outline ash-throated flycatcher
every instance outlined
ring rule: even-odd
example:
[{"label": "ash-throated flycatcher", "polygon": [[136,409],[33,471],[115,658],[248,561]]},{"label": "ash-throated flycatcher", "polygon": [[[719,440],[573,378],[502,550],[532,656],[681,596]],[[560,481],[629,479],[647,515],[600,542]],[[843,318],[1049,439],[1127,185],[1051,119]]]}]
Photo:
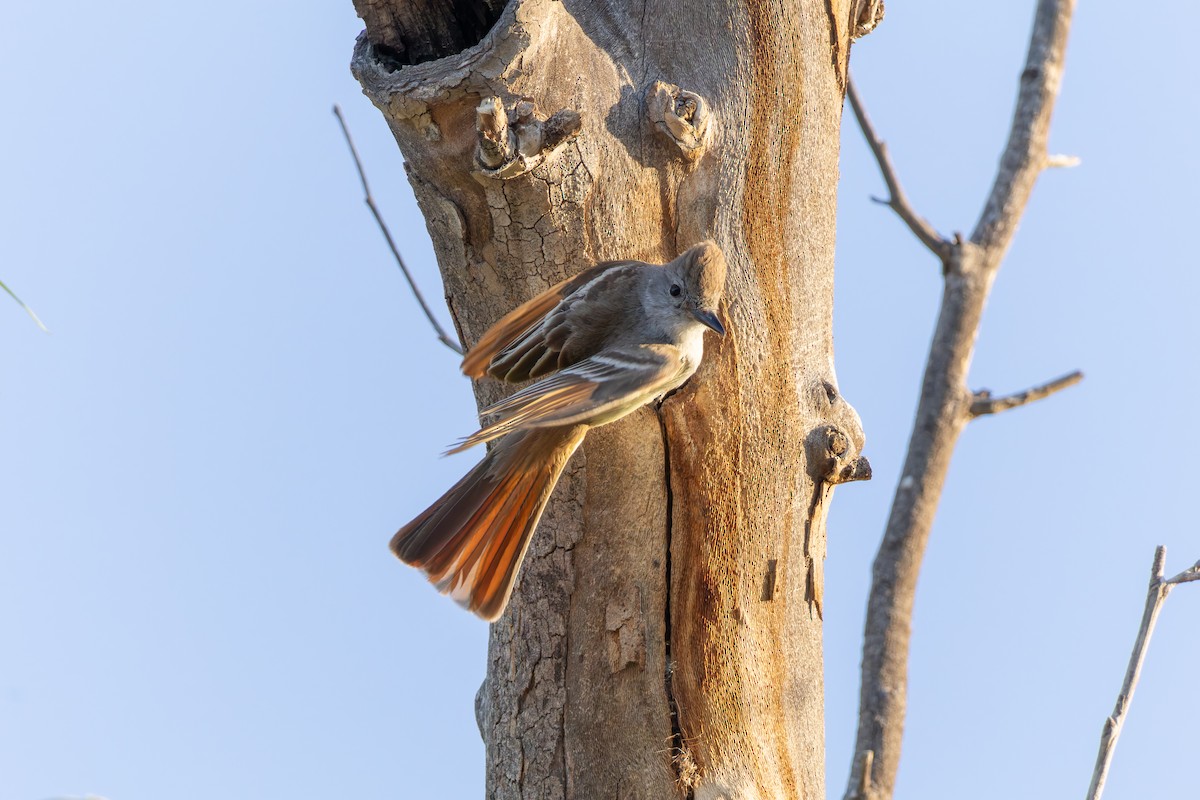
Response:
[{"label": "ash-throated flycatcher", "polygon": [[503,437],[468,475],[392,538],[391,548],[400,559],[421,569],[438,589],[484,619],[493,621],[503,613],[536,524],[564,467],[590,428],[612,422],[682,385],[696,371],[702,358],[704,328],[725,334],[717,312],[725,281],[726,265],[722,251],[707,240],[662,267],[635,261],[603,262],[557,285],[512,311],[491,328],[464,357],[462,372],[475,379],[487,374],[512,383],[551,374],[482,411],[496,419],[459,443],[450,453]]}]

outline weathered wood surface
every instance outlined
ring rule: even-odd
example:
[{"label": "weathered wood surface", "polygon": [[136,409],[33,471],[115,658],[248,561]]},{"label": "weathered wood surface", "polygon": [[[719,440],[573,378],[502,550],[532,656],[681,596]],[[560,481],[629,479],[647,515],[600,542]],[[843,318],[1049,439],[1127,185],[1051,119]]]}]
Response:
[{"label": "weathered wood surface", "polygon": [[[865,476],[859,419],[835,389],[831,329],[836,182],[844,77],[855,3],[648,2],[640,4],[547,0],[513,0],[482,42],[437,60],[400,68],[371,45],[371,20],[355,51],[352,68],[394,131],[437,253],[453,318],[468,345],[511,307],[598,260],[630,257],[663,263],[699,239],[714,238],[728,254],[727,338],[710,337],[705,362],[693,380],[662,404],[592,433],[565,473],[533,543],[509,611],[492,627],[487,681],[478,700],[487,751],[489,798],[825,798],[820,599],[826,511],[833,483]],[[512,137],[505,146],[494,105],[476,110],[490,97],[499,98]],[[476,390],[481,403],[493,400],[505,389],[485,381]]]}]

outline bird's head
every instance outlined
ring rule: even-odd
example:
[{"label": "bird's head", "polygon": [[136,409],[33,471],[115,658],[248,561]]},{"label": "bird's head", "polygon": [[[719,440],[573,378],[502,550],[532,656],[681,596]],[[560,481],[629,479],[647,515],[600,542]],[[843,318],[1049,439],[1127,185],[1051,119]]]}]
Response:
[{"label": "bird's head", "polygon": [[726,278],[726,262],[723,252],[713,241],[708,240],[693,246],[665,267],[670,279],[665,286],[669,296],[667,302],[721,335],[725,335],[725,328],[718,314],[718,309],[723,292]]}]

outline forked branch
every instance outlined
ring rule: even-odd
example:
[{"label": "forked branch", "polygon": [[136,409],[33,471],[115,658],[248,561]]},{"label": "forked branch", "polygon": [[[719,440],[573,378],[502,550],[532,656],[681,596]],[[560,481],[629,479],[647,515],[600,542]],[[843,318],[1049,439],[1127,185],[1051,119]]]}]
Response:
[{"label": "forked branch", "polygon": [[1156,623],[1164,601],[1172,588],[1179,584],[1200,580],[1200,561],[1172,578],[1164,579],[1166,547],[1160,545],[1155,552],[1142,619],[1121,689],[1113,713],[1105,720],[1096,762],[1086,800],[1100,800],[1118,739],[1129,710]]},{"label": "forked branch", "polygon": [[885,200],[878,198],[872,199],[891,208],[908,226],[921,242],[943,261],[948,258],[950,242],[940,235],[933,226],[912,207],[903,189],[889,155],[886,144],[876,132],[859,96],[854,81],[847,75],[847,95],[856,118],[867,142],[874,155],[889,191],[889,197]]},{"label": "forked branch", "polygon": [[1013,396],[997,398],[968,391],[967,384],[969,366],[986,299],[1038,174],[1052,163],[1046,149],[1051,112],[1059,90],[1068,30],[1075,0],[1039,0],[1010,135],[988,201],[971,238],[946,240],[910,206],[882,141],[873,129],[853,82],[848,85],[849,99],[891,193],[887,201],[922,243],[941,260],[946,287],[927,362],[915,423],[885,532],[874,563],[864,636],[858,732],[845,799],[850,800],[890,800],[894,793],[906,708],[908,657],[916,583],[956,440],[971,419],[1026,404],[1080,380],[1078,373]]}]

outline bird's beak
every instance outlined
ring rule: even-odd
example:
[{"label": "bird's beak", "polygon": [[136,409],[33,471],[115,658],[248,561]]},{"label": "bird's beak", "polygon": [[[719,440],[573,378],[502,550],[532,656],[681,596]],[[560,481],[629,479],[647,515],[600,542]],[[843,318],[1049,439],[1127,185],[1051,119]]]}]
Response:
[{"label": "bird's beak", "polygon": [[690,310],[693,316],[704,325],[713,330],[719,335],[724,336],[726,331],[718,316],[714,312],[700,308],[695,308]]}]

